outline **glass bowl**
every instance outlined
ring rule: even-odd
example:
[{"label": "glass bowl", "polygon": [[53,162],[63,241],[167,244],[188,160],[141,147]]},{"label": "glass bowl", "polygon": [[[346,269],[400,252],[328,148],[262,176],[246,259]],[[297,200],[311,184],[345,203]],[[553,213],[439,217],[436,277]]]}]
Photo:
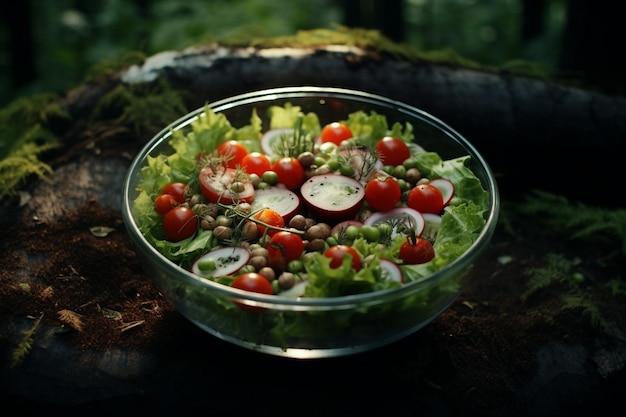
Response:
[{"label": "glass bowl", "polygon": [[[293,298],[247,292],[200,277],[169,260],[144,237],[138,227],[139,213],[133,208],[144,168],[149,158],[161,154],[169,155],[174,152],[168,142],[175,130],[189,131],[192,124],[206,109],[200,108],[173,122],[151,139],[135,158],[126,175],[123,188],[123,219],[142,266],[170,304],[186,318],[208,333],[239,346],[267,354],[293,358],[319,358],[343,356],[370,350],[392,343],[421,329],[448,308],[462,290],[464,279],[476,259],[488,245],[495,230],[499,209],[499,196],[496,181],[487,163],[471,143],[442,121],[412,106],[370,93],[337,88],[313,87],[284,87],[248,93],[217,101],[207,105],[216,113],[223,113],[234,127],[246,125],[254,108],[266,125],[267,108],[288,103],[301,107],[302,112],[316,112],[322,124],[347,118],[349,114],[360,110],[373,111],[386,117],[389,122],[411,123],[416,140],[425,149],[436,152],[445,160],[470,155],[469,166],[489,195],[484,217],[485,223],[478,236],[462,255],[437,272],[394,289],[330,298]],[[236,307],[245,304],[256,311]]]}]

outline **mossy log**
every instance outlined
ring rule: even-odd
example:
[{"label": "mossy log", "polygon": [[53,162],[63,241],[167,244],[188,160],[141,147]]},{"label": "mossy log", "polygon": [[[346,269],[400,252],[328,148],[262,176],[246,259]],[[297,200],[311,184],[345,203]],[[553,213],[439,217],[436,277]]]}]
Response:
[{"label": "mossy log", "polygon": [[[533,188],[540,188],[591,203],[599,202],[604,193],[612,191],[612,178],[621,178],[620,160],[626,137],[626,97],[601,93],[538,77],[515,75],[510,72],[409,58],[354,46],[278,47],[228,47],[211,45],[176,51],[162,52],[124,70],[104,84],[88,84],[66,96],[66,104],[71,113],[77,116],[93,107],[103,93],[118,83],[148,83],[158,79],[166,80],[175,88],[191,93],[187,103],[190,109],[236,94],[267,88],[283,86],[330,86],[362,90],[411,104],[439,118],[470,140],[486,158],[497,175],[503,192],[515,195]],[[594,196],[580,190],[596,189],[600,193]],[[171,120],[163,120],[164,127]]]}]

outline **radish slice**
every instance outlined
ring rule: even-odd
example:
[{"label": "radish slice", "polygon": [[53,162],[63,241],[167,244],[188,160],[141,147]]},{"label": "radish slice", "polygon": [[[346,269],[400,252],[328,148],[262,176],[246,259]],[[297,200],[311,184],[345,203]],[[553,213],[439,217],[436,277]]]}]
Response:
[{"label": "radish slice", "polygon": [[261,138],[261,146],[264,153],[269,157],[276,155],[277,146],[281,142],[283,137],[286,135],[288,136],[293,135],[295,129],[291,128],[279,128],[275,129],[272,129],[264,133]]},{"label": "radish slice", "polygon": [[433,242],[434,242],[441,223],[441,216],[437,214],[427,213],[421,213],[425,221],[425,227],[421,237],[425,238]]},{"label": "radish slice", "polygon": [[301,202],[299,197],[293,192],[285,188],[273,187],[269,187],[271,188],[256,190],[254,199],[252,203],[252,210],[255,212],[263,208],[268,208],[277,212],[287,221],[300,211],[301,207]]},{"label": "radish slice", "polygon": [[450,180],[442,178],[438,178],[430,181],[429,184],[438,188],[441,192],[443,197],[444,207],[448,205],[453,198],[455,189],[454,184]]},{"label": "radish slice", "polygon": [[310,177],[301,187],[301,196],[310,213],[315,217],[326,220],[336,222],[349,219],[354,217],[360,208],[365,198],[365,193],[364,188],[361,183],[352,178],[337,174],[326,174]]},{"label": "radish slice", "polygon": [[393,238],[400,234],[407,235],[408,230],[413,229],[417,237],[421,236],[425,227],[425,221],[423,215],[418,211],[408,207],[399,207],[387,211],[375,212],[366,219],[364,224],[369,226],[384,222],[387,222],[393,226],[392,237]]},{"label": "radish slice", "polygon": [[400,269],[396,263],[392,261],[385,259],[380,258],[380,264],[382,271],[382,278],[388,280],[396,281],[397,282],[403,283],[403,277]]},{"label": "radish slice", "polygon": [[306,285],[307,285],[308,281],[305,280],[297,283],[291,288],[281,292],[277,295],[293,298],[298,298],[303,297]]},{"label": "radish slice", "polygon": [[192,266],[191,270],[195,274],[206,278],[233,275],[248,263],[251,255],[248,249],[241,247],[221,247],[211,251],[197,259]]}]

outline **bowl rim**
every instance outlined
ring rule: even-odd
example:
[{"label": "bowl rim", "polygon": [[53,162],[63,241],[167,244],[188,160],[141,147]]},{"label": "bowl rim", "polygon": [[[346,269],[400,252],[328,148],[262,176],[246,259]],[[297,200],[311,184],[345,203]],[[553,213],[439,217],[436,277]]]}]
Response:
[{"label": "bowl rim", "polygon": [[[463,136],[447,124],[431,114],[412,105],[376,94],[347,88],[306,86],[291,86],[264,89],[240,94],[210,102],[190,112],[171,123],[153,136],[135,156],[124,177],[122,191],[122,213],[123,221],[136,249],[156,259],[167,274],[174,274],[178,278],[190,284],[207,288],[220,294],[239,301],[244,300],[254,305],[271,308],[280,305],[291,308],[299,306],[304,309],[308,307],[332,307],[383,303],[394,297],[403,295],[446,276],[457,273],[469,266],[489,244],[496,227],[500,208],[499,192],[496,179],[488,163],[473,145]],[[365,293],[335,297],[317,298],[296,298],[277,295],[259,294],[230,287],[199,276],[177,265],[166,257],[147,241],[138,228],[132,214],[132,200],[131,195],[135,190],[131,189],[133,179],[145,164],[145,158],[152,150],[170,137],[172,130],[183,128],[190,124],[209,108],[217,113],[245,104],[280,99],[316,97],[331,94],[334,98],[355,100],[384,107],[419,118],[450,136],[468,151],[471,156],[484,170],[488,183],[483,185],[489,194],[489,208],[485,225],[475,241],[463,254],[439,271],[396,288]]]}]

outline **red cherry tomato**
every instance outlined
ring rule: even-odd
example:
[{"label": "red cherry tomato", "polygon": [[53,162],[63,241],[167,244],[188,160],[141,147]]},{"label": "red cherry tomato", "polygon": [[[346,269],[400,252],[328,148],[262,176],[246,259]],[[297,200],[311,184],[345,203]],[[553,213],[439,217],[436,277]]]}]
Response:
[{"label": "red cherry tomato", "polygon": [[245,169],[246,173],[251,174],[255,174],[262,178],[263,173],[271,169],[271,163],[269,158],[264,154],[257,152],[253,152],[248,154],[242,159],[241,164],[241,168]]},{"label": "red cherry tomato", "polygon": [[[271,283],[263,275],[253,272],[249,272],[240,275],[235,278],[231,284],[232,287],[243,290],[258,293],[269,295],[273,295],[273,289]],[[241,302],[235,302],[235,304],[243,310],[254,313],[261,313],[266,310],[262,307],[247,305]]]},{"label": "red cherry tomato", "polygon": [[284,157],[277,160],[272,164],[271,169],[273,171],[278,175],[278,182],[283,184],[290,190],[295,190],[304,182],[304,169],[298,160],[293,157]]},{"label": "red cherry tomato", "polygon": [[418,237],[409,237],[402,245],[399,252],[399,258],[406,264],[420,264],[425,263],[433,259],[435,255],[434,249],[430,241],[426,239]]},{"label": "red cherry tomato", "polygon": [[[277,211],[270,209],[265,208],[259,211],[252,217],[267,225],[283,228],[284,226],[284,218]],[[266,230],[266,226],[257,222],[257,228],[259,233],[263,234]],[[270,229],[267,234],[271,236],[275,234],[278,230],[274,229]]]},{"label": "red cherry tomato", "polygon": [[365,191],[365,199],[372,209],[379,211],[385,211],[393,209],[400,200],[401,196],[401,189],[397,181],[391,177],[375,177],[366,184]]},{"label": "red cherry tomato", "polygon": [[285,231],[277,231],[271,238],[266,247],[269,253],[269,266],[275,269],[282,270],[286,269],[287,264],[292,261],[300,258],[304,252],[305,247],[302,238],[297,234]]},{"label": "red cherry tomato", "polygon": [[411,156],[411,152],[407,144],[399,138],[391,137],[384,137],[377,142],[376,146],[376,150],[382,163],[385,165],[391,165],[395,166],[403,164],[405,160]]},{"label": "red cherry tomato", "polygon": [[220,202],[224,204],[232,204],[235,202],[251,202],[254,198],[254,186],[248,177],[235,169],[231,168],[225,168],[220,165],[214,170],[209,166],[204,167],[200,172],[198,178],[201,191],[204,196],[209,202],[214,203]]},{"label": "red cherry tomato", "polygon": [[353,134],[348,126],[342,123],[338,122],[334,122],[329,124],[325,125],[321,132],[320,137],[322,143],[330,142],[339,145],[345,140],[353,137]]},{"label": "red cherry tomato", "polygon": [[419,184],[412,189],[408,194],[407,203],[409,207],[422,213],[427,213],[438,214],[443,210],[444,204],[442,193],[438,188],[429,184]]},{"label": "red cherry tomato", "polygon": [[271,283],[267,279],[267,278],[260,274],[252,272],[248,272],[237,276],[233,281],[231,285],[234,288],[259,293],[270,295],[273,294],[273,289]]},{"label": "red cherry tomato", "polygon": [[230,140],[221,143],[218,147],[217,150],[218,155],[226,158],[226,163],[228,168],[235,168],[240,165],[243,159],[248,153],[247,149],[244,145],[239,142],[235,140]]},{"label": "red cherry tomato", "polygon": [[341,244],[329,247],[324,253],[324,257],[325,256],[331,259],[330,267],[336,268],[342,265],[345,256],[348,255],[352,258],[352,268],[357,271],[359,271],[361,267],[361,261],[359,253],[355,249],[350,246]]},{"label": "red cherry tomato", "polygon": [[164,215],[175,207],[179,205],[179,203],[172,195],[168,194],[162,194],[157,196],[155,200],[155,211],[160,215]]},{"label": "red cherry tomato", "polygon": [[163,218],[163,229],[169,241],[177,242],[190,237],[196,232],[198,223],[198,218],[189,207],[179,206],[172,209],[165,214]]},{"label": "red cherry tomato", "polygon": [[178,203],[184,203],[186,200],[185,192],[186,192],[187,185],[181,182],[173,182],[166,185],[162,190],[161,194],[168,194],[174,197]]}]

